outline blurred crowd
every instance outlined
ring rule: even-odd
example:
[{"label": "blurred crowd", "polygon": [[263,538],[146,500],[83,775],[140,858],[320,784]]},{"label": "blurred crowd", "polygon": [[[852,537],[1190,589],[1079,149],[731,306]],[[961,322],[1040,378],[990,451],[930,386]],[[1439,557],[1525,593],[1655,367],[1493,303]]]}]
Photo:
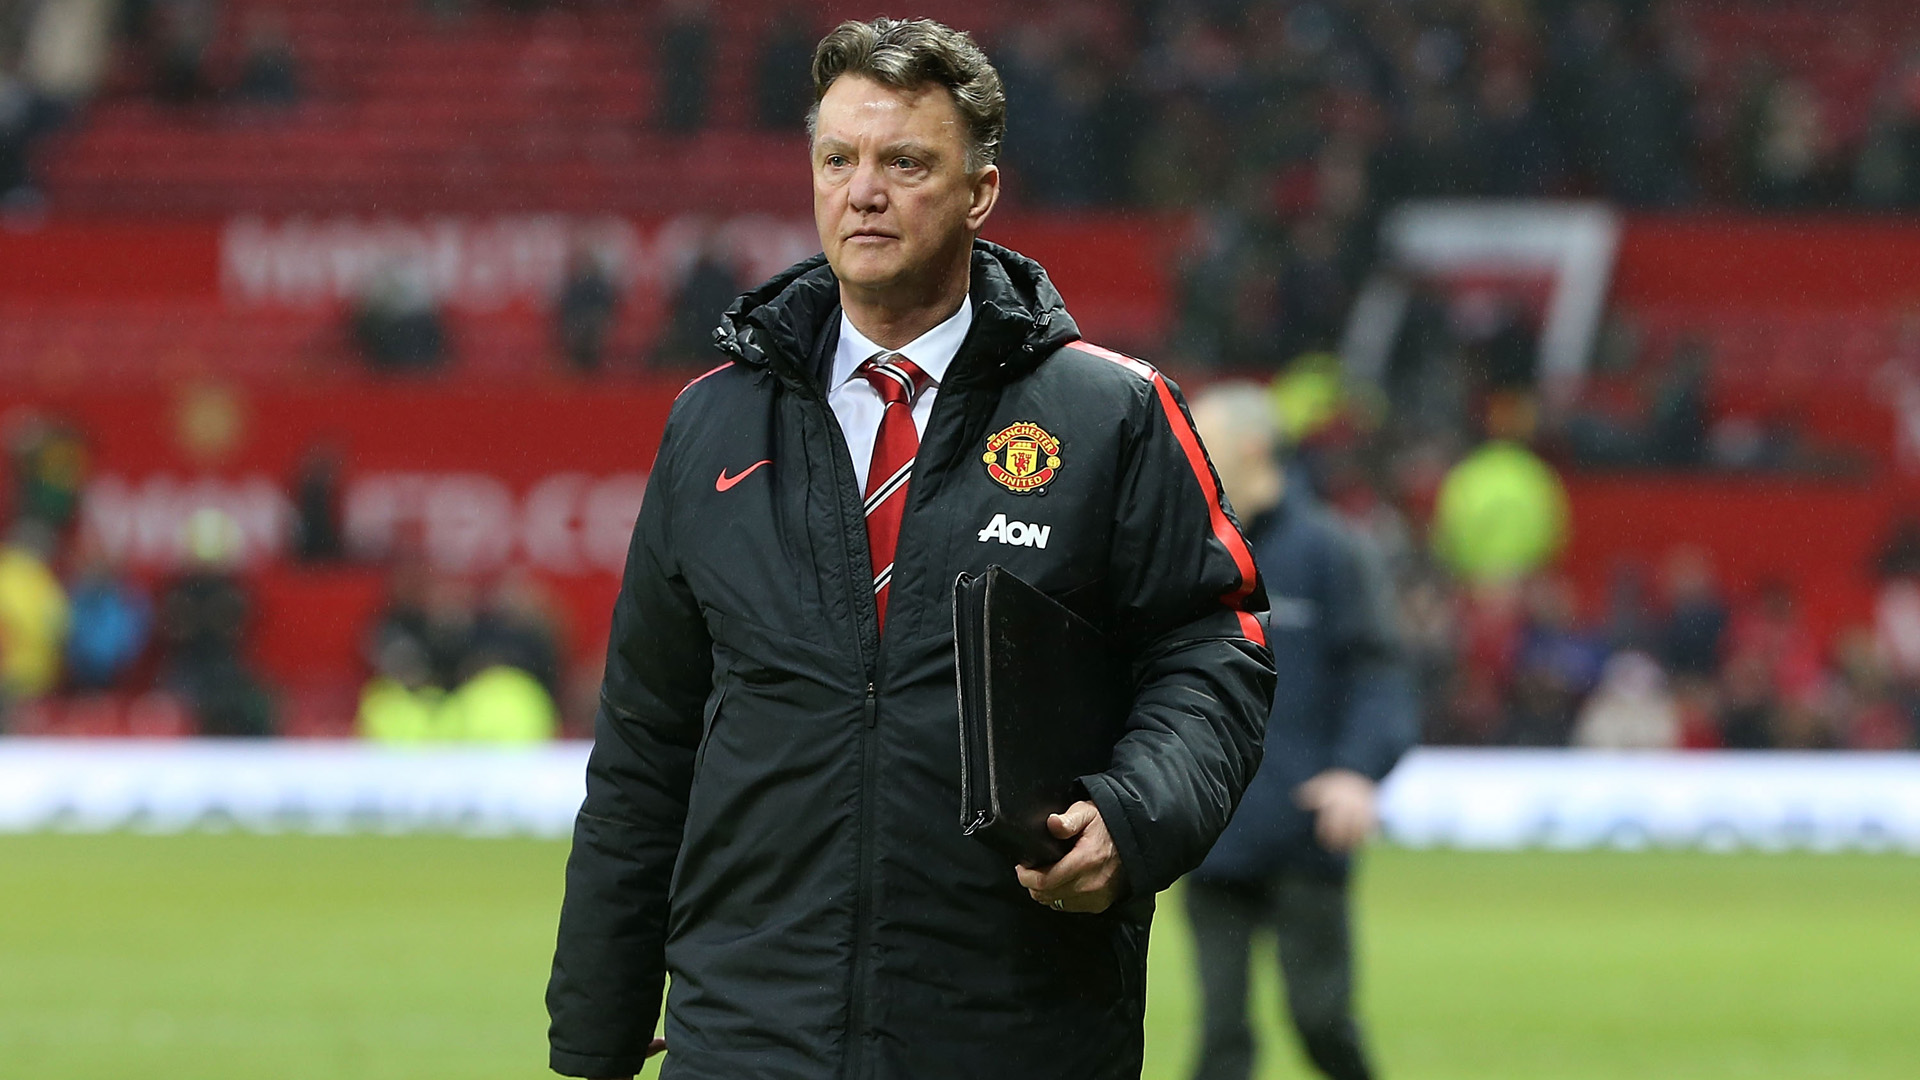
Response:
[{"label": "blurred crowd", "polygon": [[[444,741],[518,743],[550,739],[560,731],[567,683],[565,636],[552,596],[526,572],[510,569],[487,583],[433,572],[410,543],[368,568],[387,577],[387,599],[365,631],[361,657],[366,677],[355,706],[326,701],[343,715],[297,718],[288,687],[275,686],[255,663],[256,601],[239,525],[221,508],[200,508],[183,523],[182,564],[163,575],[138,574],[115,562],[78,520],[87,476],[83,434],[64,424],[23,410],[5,417],[6,489],[0,493],[0,733],[71,730],[77,725],[48,722],[45,705],[74,702],[93,724],[81,733],[254,737],[281,734],[358,734],[389,742]],[[287,549],[295,561],[335,568],[352,561],[338,523],[337,461],[323,450],[309,457],[292,483],[295,503]]]},{"label": "blurred crowd", "polygon": [[247,592],[234,571],[238,526],[218,510],[200,510],[185,523],[187,562],[162,582],[139,581],[112,560],[76,525],[87,471],[83,434],[59,422],[23,412],[9,417],[5,436],[9,498],[0,504],[5,539],[0,542],[0,731],[32,728],[31,706],[60,692],[83,695],[155,691],[186,712],[196,733],[232,736],[267,735],[274,730],[272,696],[246,660],[245,639],[251,611]]},{"label": "blurred crowd", "polygon": [[40,200],[32,167],[34,148],[43,138],[67,123],[98,89],[108,61],[115,5],[107,0],[0,0],[0,210],[11,212],[33,209]]},{"label": "blurred crowd", "polygon": [[[994,43],[1015,107],[1004,160],[1017,187],[1056,207],[1146,206],[1189,211],[1195,226],[1177,264],[1178,319],[1159,357],[1178,371],[1268,378],[1303,481],[1394,557],[1408,639],[1423,676],[1428,742],[1515,745],[1888,748],[1914,746],[1920,688],[1902,655],[1902,597],[1912,594],[1912,569],[1882,559],[1883,598],[1876,622],[1823,641],[1806,626],[1787,581],[1732,594],[1702,551],[1674,550],[1656,567],[1621,567],[1606,597],[1582,597],[1552,569],[1566,529],[1560,467],[1851,473],[1864,463],[1811,441],[1784,419],[1737,431],[1708,414],[1708,345],[1688,340],[1661,357],[1601,356],[1600,370],[1633,368],[1636,400],[1608,409],[1589,399],[1556,402],[1536,384],[1539,314],[1524,296],[1417,282],[1379,384],[1356,388],[1343,377],[1338,350],[1360,287],[1379,266],[1378,227],[1384,209],[1409,198],[1594,196],[1625,207],[1910,207],[1920,113],[1920,48],[1874,42],[1864,19],[1836,11],[1822,40],[1790,40],[1710,66],[1687,3],[1322,0],[1212,3],[1059,4],[1035,8]],[[1849,128],[1803,69],[1816,57],[1872,84],[1867,118]]]},{"label": "blurred crowd", "polygon": [[[1004,154],[1023,195],[1047,206],[1203,207],[1234,191],[1299,207],[1353,180],[1328,174],[1359,171],[1376,197],[1593,195],[1638,208],[1698,204],[1907,206],[1919,197],[1920,42],[1887,47],[1869,13],[1779,1],[1755,7],[1830,14],[1818,39],[1743,43],[1730,56],[1714,49],[1697,24],[1700,5],[1677,0],[1057,0],[1022,7],[983,39],[1006,82],[1013,113]],[[663,0],[656,16],[657,124],[666,131],[697,131],[711,124],[721,26],[711,0]],[[753,118],[769,129],[790,129],[807,105],[806,70],[818,26],[794,3],[761,30],[753,48]],[[1866,86],[1865,103],[1827,92]]]},{"label": "blurred crowd", "polygon": [[78,119],[112,73],[116,46],[125,49],[142,90],[159,102],[177,105],[223,104],[239,111],[274,110],[297,103],[303,95],[300,65],[283,17],[271,8],[249,9],[244,18],[241,49],[224,63],[213,62],[213,48],[224,14],[220,0],[0,0],[0,212],[37,211],[43,199],[33,167],[33,149],[45,138]]},{"label": "blurred crowd", "polygon": [[1673,207],[1711,203],[1757,206],[1912,206],[1920,194],[1920,40],[1886,43],[1865,5],[1755,4],[1754,9],[1817,13],[1821,30],[1810,36],[1716,48],[1698,25],[1702,5],[1666,0],[1145,0],[1103,4],[1089,1],[1036,5],[993,44],[1018,114],[1009,132],[1008,161],[1044,201],[1057,205],[1201,206],[1239,189],[1298,208],[1325,201],[1335,188],[1340,198],[1389,202],[1414,197],[1586,195],[1633,207]]},{"label": "blurred crowd", "polygon": [[1872,617],[1828,635],[1810,625],[1791,581],[1774,577],[1735,589],[1723,581],[1708,551],[1686,545],[1613,567],[1608,581],[1583,590],[1555,567],[1568,539],[1568,502],[1558,470],[1513,433],[1496,406],[1485,442],[1452,456],[1434,442],[1383,457],[1381,438],[1367,436],[1354,416],[1361,404],[1326,390],[1317,413],[1301,409],[1297,374],[1272,383],[1276,408],[1293,439],[1289,472],[1383,553],[1395,574],[1404,640],[1420,681],[1425,743],[1442,745],[1577,746],[1616,749],[1920,749],[1920,516],[1895,522],[1869,572],[1876,583]]},{"label": "blurred crowd", "polygon": [[[1038,208],[1178,211],[1191,226],[1173,264],[1173,324],[1151,357],[1192,383],[1229,375],[1269,382],[1298,479],[1380,547],[1396,570],[1406,638],[1422,676],[1427,742],[1512,745],[1857,748],[1913,747],[1920,724],[1920,524],[1897,528],[1872,571],[1880,588],[1873,620],[1829,638],[1809,627],[1789,581],[1728,586],[1706,552],[1683,548],[1617,571],[1602,595],[1584,595],[1553,569],[1568,529],[1562,469],[1781,469],[1829,474],[1858,468],[1783,426],[1717,431],[1705,403],[1706,345],[1687,341],[1650,365],[1626,409],[1549,399],[1535,383],[1539,319],[1525,298],[1416,282],[1378,384],[1351,383],[1337,353],[1361,284],[1378,268],[1377,225],[1390,205],[1420,197],[1597,197],[1625,207],[1906,208],[1920,205],[1920,45],[1878,41],[1861,17],[1836,11],[1823,37],[1729,57],[1697,36],[1697,4],[1637,0],[1058,0],[1026,6],[986,41],[1009,86],[1009,196]],[[7,432],[13,496],[0,555],[0,711],[57,689],[165,690],[187,704],[198,732],[253,735],[283,728],[276,691],[248,665],[248,588],[233,564],[230,521],[195,519],[188,566],[163,581],[137,581],[73,538],[83,440],[54,423]],[[443,579],[403,556],[392,565],[389,602],[367,631],[358,728],[385,739],[529,739],[554,732],[567,701],[562,628],[533,580],[513,574],[488,585]],[[0,189],[32,193],[25,146],[69,118],[98,81],[102,49],[128,41],[156,100],[270,111],[303,95],[299,44],[271,14],[254,15],[238,65],[208,62],[218,0],[0,0]],[[373,276],[347,318],[348,335],[373,369],[430,373],[447,363],[448,322],[418,272],[398,263]],[[659,129],[694,133],[714,123],[720,8],[706,0],[664,0],[652,40]],[[810,102],[806,72],[818,26],[807,7],[790,4],[750,45],[754,124],[791,133]],[[622,294],[606,264],[582,246],[549,302],[556,350],[579,371],[601,370]],[[706,361],[713,318],[746,284],[720,252],[700,252],[681,279],[652,360],[677,367]],[[294,483],[303,557],[342,558],[323,469]],[[1847,118],[1827,86],[1866,85],[1863,115]],[[452,19],[481,1],[424,0]]]},{"label": "blurred crowd", "polygon": [[365,737],[391,742],[448,741],[499,743],[536,742],[554,737],[561,728],[560,707],[565,652],[561,631],[549,598],[529,574],[511,570],[494,582],[481,600],[473,581],[434,573],[418,556],[404,556],[391,567],[388,600],[364,641],[365,662],[372,675],[360,694],[356,726]]},{"label": "blurred crowd", "polygon": [[1604,602],[1585,619],[1569,583],[1551,574],[1457,588],[1429,579],[1417,583],[1402,597],[1407,629],[1429,708],[1426,742],[1438,744],[1587,747],[1613,749],[1912,749],[1920,715],[1920,683],[1908,639],[1920,626],[1920,596],[1910,575],[1885,581],[1875,625],[1850,628],[1829,644],[1816,637],[1797,610],[1793,587],[1781,579],[1764,582],[1749,595],[1732,597],[1717,584],[1709,557],[1685,546],[1670,552],[1654,583],[1640,566],[1621,567]]},{"label": "blurred crowd", "polygon": [[[1319,208],[1338,219],[1370,205],[1411,197],[1593,195],[1638,208],[1694,205],[1910,207],[1920,203],[1920,43],[1885,42],[1870,13],[1808,7],[1829,15],[1819,37],[1717,48],[1701,31],[1698,5],[1677,0],[1060,0],[1023,7],[983,39],[1003,72],[1014,109],[1004,156],[1023,195],[1044,206],[1204,207],[1233,202]],[[31,191],[25,149],[98,93],[119,45],[140,89],[162,103],[273,110],[305,99],[301,43],[271,6],[233,12],[219,0],[0,0],[0,178],[6,190]],[[723,29],[713,0],[658,0],[649,42],[657,127],[691,133],[713,124]],[[807,107],[810,49],[823,28],[805,4],[765,4],[768,20],[751,41],[747,116],[763,127],[791,130]],[[526,13],[569,4],[560,0],[416,0],[416,6],[449,20],[484,7]],[[237,50],[214,48],[230,20],[239,20]]]}]

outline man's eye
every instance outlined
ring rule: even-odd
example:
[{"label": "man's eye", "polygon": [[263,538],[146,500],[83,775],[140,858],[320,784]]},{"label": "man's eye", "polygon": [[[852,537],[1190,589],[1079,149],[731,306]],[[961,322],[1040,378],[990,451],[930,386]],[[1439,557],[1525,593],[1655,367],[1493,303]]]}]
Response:
[{"label": "man's eye", "polygon": [[847,163],[847,158],[842,155],[835,154],[833,155],[828,155],[824,162],[829,166],[835,168],[844,167]]},{"label": "man's eye", "polygon": [[904,170],[916,168],[918,163],[912,159],[904,157],[894,159],[894,167]]}]

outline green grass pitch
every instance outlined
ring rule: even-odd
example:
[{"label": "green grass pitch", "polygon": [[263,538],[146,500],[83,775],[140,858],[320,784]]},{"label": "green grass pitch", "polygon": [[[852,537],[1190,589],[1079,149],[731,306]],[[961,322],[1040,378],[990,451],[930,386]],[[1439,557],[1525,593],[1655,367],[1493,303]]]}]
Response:
[{"label": "green grass pitch", "polygon": [[[533,1078],[545,1075],[543,989],[565,850],[561,843],[433,837],[86,836],[0,836],[0,1078],[259,1078]],[[1409,1080],[1524,1078],[1920,1078],[1920,859],[1891,856],[1632,854],[1477,854],[1380,849],[1369,855],[1359,886],[1363,1001],[1385,1077]],[[1163,904],[1153,946],[1147,1077],[1185,1078],[1196,1010],[1178,895]],[[1268,1037],[1263,1080],[1306,1076],[1279,1026],[1271,978],[1260,989]]]}]

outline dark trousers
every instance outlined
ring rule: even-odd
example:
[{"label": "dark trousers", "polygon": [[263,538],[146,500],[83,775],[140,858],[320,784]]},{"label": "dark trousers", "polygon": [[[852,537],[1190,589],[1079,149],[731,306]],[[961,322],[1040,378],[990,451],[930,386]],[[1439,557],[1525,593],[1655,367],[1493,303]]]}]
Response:
[{"label": "dark trousers", "polygon": [[1352,1009],[1352,957],[1346,882],[1308,874],[1289,873],[1256,883],[1187,882],[1185,901],[1194,936],[1203,992],[1204,1030],[1202,1053],[1194,1080],[1247,1080],[1253,1074],[1254,1042],[1248,1019],[1247,997],[1250,944],[1256,930],[1274,931],[1289,1010],[1305,1052],[1319,1070],[1333,1080],[1368,1080],[1372,1076]]}]

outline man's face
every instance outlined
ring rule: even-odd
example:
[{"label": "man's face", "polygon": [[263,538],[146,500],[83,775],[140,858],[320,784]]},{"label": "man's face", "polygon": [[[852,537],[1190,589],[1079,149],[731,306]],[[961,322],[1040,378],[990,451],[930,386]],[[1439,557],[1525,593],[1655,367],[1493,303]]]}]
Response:
[{"label": "man's face", "polygon": [[1236,418],[1226,405],[1204,397],[1191,408],[1195,428],[1211,460],[1226,495],[1244,524],[1248,518],[1276,503],[1284,475],[1276,464],[1273,445],[1265,438],[1247,429],[1244,420]]},{"label": "man's face", "polygon": [[860,76],[843,76],[834,82],[820,102],[812,153],[815,219],[822,246],[836,275],[845,285],[876,295],[921,293],[965,264],[972,237],[984,222],[998,193],[998,171],[991,165],[972,175],[966,169],[967,131],[948,90],[936,84],[913,90],[899,90]]}]

